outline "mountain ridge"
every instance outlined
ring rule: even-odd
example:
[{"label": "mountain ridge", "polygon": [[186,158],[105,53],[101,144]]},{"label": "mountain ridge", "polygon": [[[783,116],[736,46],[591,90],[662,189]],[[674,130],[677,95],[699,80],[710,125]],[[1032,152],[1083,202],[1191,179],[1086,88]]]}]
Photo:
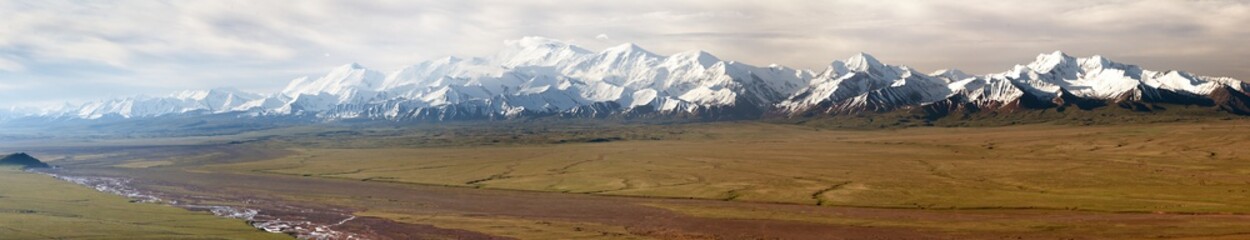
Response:
[{"label": "mountain ridge", "polygon": [[927,73],[905,66],[887,64],[867,53],[860,53],[843,60],[834,60],[822,72],[771,65],[762,67],[724,60],[698,49],[664,56],[628,42],[596,52],[558,40],[536,37],[505,41],[505,48],[491,58],[468,58],[448,57],[425,61],[390,72],[375,71],[357,63],[341,65],[318,77],[295,78],[281,91],[268,94],[250,93],[227,88],[183,92],[164,97],[132,97],[97,101],[58,110],[45,110],[22,117],[70,119],[139,118],[183,114],[233,114],[242,117],[275,116],[302,116],[329,121],[350,119],[444,121],[470,119],[505,119],[544,116],[580,118],[625,117],[689,117],[707,119],[791,118],[898,111],[920,111],[943,116],[984,112],[1009,113],[1074,105],[1082,109],[1117,107],[1147,112],[1164,110],[1159,103],[1201,106],[1239,115],[1250,113],[1246,82],[1226,77],[1205,77],[1181,71],[1152,71],[1133,65],[1116,62],[1099,55],[1081,58],[1059,51],[1039,54],[1032,63],[1018,65],[999,73],[972,75],[953,68]]}]

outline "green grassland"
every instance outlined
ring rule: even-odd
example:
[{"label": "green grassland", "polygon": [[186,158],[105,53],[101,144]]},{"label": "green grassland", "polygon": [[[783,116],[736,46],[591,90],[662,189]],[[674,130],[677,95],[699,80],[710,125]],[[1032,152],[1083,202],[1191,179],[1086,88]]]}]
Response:
[{"label": "green grassland", "polygon": [[[922,127],[866,131],[821,129],[806,125],[757,123],[725,123],[576,130],[561,129],[524,133],[451,127],[420,130],[378,138],[348,137],[369,132],[360,130],[343,136],[297,137],[269,141],[260,145],[290,149],[296,153],[276,159],[199,167],[199,171],[230,171],[498,189],[510,189],[627,196],[710,199],[819,205],[928,209],[1049,209],[1115,212],[1250,213],[1250,121],[1220,121],[1082,126],[1043,124],[996,127],[960,128]],[[537,140],[519,141],[512,136],[521,136]]]},{"label": "green grassland", "polygon": [[94,191],[88,188],[61,181],[48,176],[25,172],[12,168],[0,168],[0,239],[290,239],[289,236],[264,232],[256,229],[239,220],[220,218],[204,212],[194,212],[163,205],[142,203],[132,203],[123,197]]}]

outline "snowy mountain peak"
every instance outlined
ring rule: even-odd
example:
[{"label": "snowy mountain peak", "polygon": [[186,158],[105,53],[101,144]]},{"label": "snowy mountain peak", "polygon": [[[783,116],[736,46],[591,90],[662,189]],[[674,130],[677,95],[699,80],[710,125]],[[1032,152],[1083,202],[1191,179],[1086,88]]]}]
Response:
[{"label": "snowy mountain peak", "polygon": [[290,95],[294,95],[299,94],[295,92],[297,92],[302,86],[306,84],[310,81],[310,77],[306,76],[302,76],[291,80],[285,88],[280,92],[283,94]]},{"label": "snowy mountain peak", "polygon": [[722,61],[722,60],[715,56],[711,54],[701,50],[692,50],[671,55],[669,58],[681,61],[687,61],[696,62],[700,65],[706,68],[710,67],[715,64]]},{"label": "snowy mountain peak", "polygon": [[288,96],[294,97],[303,94],[315,95],[322,93],[328,93],[339,95],[360,90],[378,90],[382,88],[385,77],[382,73],[368,69],[357,63],[350,63],[335,68],[324,76],[316,80],[309,81],[308,78],[301,78],[293,80],[282,93]]},{"label": "snowy mountain peak", "polygon": [[512,48],[529,49],[572,49],[584,52],[590,52],[581,48],[560,40],[542,37],[532,36],[528,36],[517,40],[506,40],[505,45]]},{"label": "snowy mountain peak", "polygon": [[936,77],[949,81],[947,82],[953,82],[976,77],[966,73],[958,69],[942,69],[928,75]]},{"label": "snowy mountain peak", "polygon": [[605,49],[598,54],[598,58],[605,62],[610,64],[602,67],[618,68],[625,67],[631,64],[636,64],[656,60],[662,56],[648,51],[632,43],[626,43],[620,45]]},{"label": "snowy mountain peak", "polygon": [[847,59],[845,62],[848,69],[853,71],[864,72],[874,68],[880,68],[884,66],[880,61],[873,56],[869,54],[861,52]]},{"label": "snowy mountain peak", "polygon": [[540,37],[525,37],[518,40],[511,40],[505,41],[506,48],[495,57],[495,61],[500,65],[506,67],[529,66],[544,66],[569,65],[583,60],[593,53],[590,51],[568,43],[558,40]]},{"label": "snowy mountain peak", "polygon": [[433,62],[441,64],[448,64],[456,62],[462,61],[463,59],[453,56],[449,56],[441,58],[440,58],[434,61]]},{"label": "snowy mountain peak", "polygon": [[601,54],[636,54],[657,55],[646,50],[639,46],[633,43],[626,43],[608,48],[601,52]]},{"label": "snowy mountain peak", "polygon": [[1088,58],[1077,59],[1081,64],[1082,68],[1087,70],[1092,69],[1113,68],[1122,69],[1135,68],[1135,66],[1127,65],[1115,62],[1100,55],[1095,55]]},{"label": "snowy mountain peak", "polygon": [[177,99],[198,100],[204,100],[213,96],[256,96],[256,94],[246,92],[230,87],[223,87],[219,88],[215,88],[207,90],[187,90],[174,93],[169,96]]},{"label": "snowy mountain peak", "polygon": [[357,74],[371,71],[365,67],[360,64],[352,62],[352,63],[346,64],[333,69],[327,76],[332,76],[355,77],[351,75],[362,76]]},{"label": "snowy mountain peak", "polygon": [[1034,61],[1027,66],[1037,72],[1043,72],[1041,73],[1050,72],[1061,65],[1068,64],[1074,64],[1076,60],[1075,58],[1061,51],[1055,51],[1049,54],[1039,54]]}]

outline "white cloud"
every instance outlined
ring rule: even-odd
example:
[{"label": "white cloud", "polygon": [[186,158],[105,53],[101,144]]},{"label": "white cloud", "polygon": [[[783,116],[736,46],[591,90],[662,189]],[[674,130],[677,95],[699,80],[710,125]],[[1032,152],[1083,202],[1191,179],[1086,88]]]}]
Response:
[{"label": "white cloud", "polygon": [[13,72],[17,72],[24,71],[26,68],[22,63],[12,60],[6,58],[0,55],[0,71]]},{"label": "white cloud", "polygon": [[977,73],[1002,71],[1014,64],[1028,62],[1038,53],[1062,50],[1081,55],[1103,54],[1121,61],[1140,63],[1148,67],[1184,69],[1204,74],[1250,78],[1244,57],[1250,55],[1243,39],[1250,39],[1250,3],[1239,1],[1172,1],[1168,0],[1036,1],[1015,0],[923,1],[918,0],[750,1],[745,0],[531,1],[391,1],[283,0],[261,1],[91,1],[0,1],[0,70],[21,73],[0,75],[0,82],[35,81],[48,86],[82,86],[0,99],[0,104],[13,99],[98,96],[137,93],[159,94],[167,90],[227,86],[255,89],[277,89],[296,76],[320,73],[329,67],[355,61],[374,68],[391,69],[442,56],[485,56],[493,54],[504,40],[536,35],[574,41],[593,49],[614,45],[613,39],[627,39],[661,54],[701,48],[724,58],[756,64],[776,63],[807,68],[823,68],[827,63],[862,51],[872,53],[889,63],[909,65],[926,70],[956,66]]}]

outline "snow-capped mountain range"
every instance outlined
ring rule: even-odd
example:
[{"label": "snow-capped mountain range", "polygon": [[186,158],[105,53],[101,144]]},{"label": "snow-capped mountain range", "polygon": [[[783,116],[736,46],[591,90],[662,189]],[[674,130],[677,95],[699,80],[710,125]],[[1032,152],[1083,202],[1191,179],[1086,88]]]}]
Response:
[{"label": "snow-capped mountain range", "polygon": [[579,117],[690,117],[711,119],[815,116],[920,109],[947,112],[1010,112],[1073,105],[1086,109],[1113,105],[1147,111],[1154,102],[1208,106],[1239,114],[1250,113],[1247,82],[1229,78],[1200,76],[1180,71],[1154,71],[1100,57],[1077,58],[1058,52],[1039,55],[1035,61],[997,74],[971,75],[954,69],[925,73],[909,67],[885,64],[865,53],[834,62],[821,72],[774,65],[756,66],[721,59],[702,51],[687,51],[665,56],[651,52],[631,43],[596,52],[553,39],[528,37],[506,42],[506,47],[492,58],[443,58],[415,64],[389,73],[370,69],[355,63],[340,66],[319,77],[294,78],[280,93],[258,94],[229,89],[181,92],[162,97],[134,97],[114,99],[25,113],[29,117],[88,119],[111,118],[140,118],[187,114],[235,114],[241,117],[302,116],[327,120],[350,119],[445,121],[463,119],[501,119],[540,116]]}]

